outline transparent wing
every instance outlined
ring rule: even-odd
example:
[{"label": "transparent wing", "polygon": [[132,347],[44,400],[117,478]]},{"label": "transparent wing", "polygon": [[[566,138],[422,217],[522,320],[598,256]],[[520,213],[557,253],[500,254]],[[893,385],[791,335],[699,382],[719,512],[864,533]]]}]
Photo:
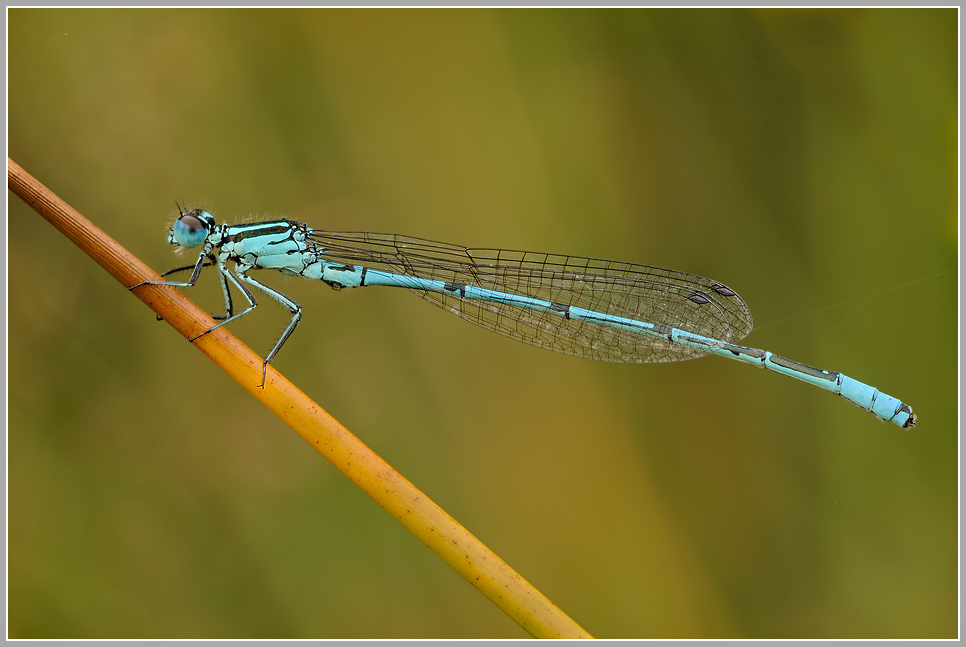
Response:
[{"label": "transparent wing", "polygon": [[[357,265],[405,275],[470,285],[684,330],[732,344],[745,337],[752,329],[752,316],[746,304],[734,291],[715,281],[682,272],[643,265],[579,257],[530,252],[470,248],[393,234],[313,231],[311,237],[328,261]],[[643,363],[678,361],[701,356],[707,353],[639,333],[503,303],[461,298],[458,293],[439,293],[413,289],[420,297],[477,325],[528,344],[571,355],[605,361]]]}]

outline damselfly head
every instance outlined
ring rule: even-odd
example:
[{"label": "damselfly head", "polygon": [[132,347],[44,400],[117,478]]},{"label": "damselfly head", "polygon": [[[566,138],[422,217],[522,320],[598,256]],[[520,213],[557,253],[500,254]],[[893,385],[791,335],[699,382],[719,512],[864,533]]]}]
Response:
[{"label": "damselfly head", "polygon": [[186,211],[182,211],[179,217],[172,226],[168,240],[172,244],[179,245],[184,248],[192,248],[197,247],[204,243],[209,233],[213,229],[215,224],[213,216],[202,209],[193,209]]}]

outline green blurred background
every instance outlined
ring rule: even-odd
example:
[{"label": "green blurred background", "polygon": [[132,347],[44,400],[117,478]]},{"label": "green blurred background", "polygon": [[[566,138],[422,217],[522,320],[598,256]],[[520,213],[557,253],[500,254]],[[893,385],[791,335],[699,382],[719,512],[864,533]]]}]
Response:
[{"label": "green blurred background", "polygon": [[[259,276],[304,304],[305,320],[274,365],[597,637],[950,638],[957,634],[957,10],[14,10],[8,12],[9,155],[158,272],[184,263],[164,241],[179,199],[229,221],[284,216],[327,229],[390,231],[468,245],[549,251],[648,263],[712,277],[736,288],[750,305],[758,325],[746,343],[868,382],[912,404],[922,421],[912,433],[881,423],[844,401],[794,381],[714,357],[668,365],[610,365],[539,351],[467,324],[400,290],[333,291],[323,285],[266,274]],[[9,192],[8,635],[18,638],[387,638],[520,638],[525,634],[302,441]],[[266,353],[287,319],[281,308],[267,305],[231,329],[257,352]],[[217,282],[210,276],[190,295],[212,312],[220,307]]]}]

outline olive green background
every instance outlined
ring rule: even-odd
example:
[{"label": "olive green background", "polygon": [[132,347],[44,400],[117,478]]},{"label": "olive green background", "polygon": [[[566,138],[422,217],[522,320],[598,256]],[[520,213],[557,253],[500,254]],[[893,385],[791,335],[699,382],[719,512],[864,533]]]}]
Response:
[{"label": "olive green background", "polygon": [[[757,325],[746,343],[868,382],[911,404],[921,426],[905,432],[807,385],[715,357],[664,365],[609,365],[534,349],[469,325],[400,290],[343,290],[269,274],[258,276],[303,304],[305,320],[273,364],[597,637],[951,638],[957,635],[957,10],[45,10],[8,11],[9,155],[158,272],[188,262],[164,242],[178,201],[205,207],[225,222],[287,216],[320,228],[395,232],[474,246],[530,249],[647,263],[708,276],[732,286],[750,304]],[[525,633],[47,223],[8,192],[8,633],[15,638],[520,638]],[[267,305],[230,328],[257,352],[267,352],[286,319],[280,307]],[[209,275],[189,295],[212,312],[221,308],[217,282]]]}]

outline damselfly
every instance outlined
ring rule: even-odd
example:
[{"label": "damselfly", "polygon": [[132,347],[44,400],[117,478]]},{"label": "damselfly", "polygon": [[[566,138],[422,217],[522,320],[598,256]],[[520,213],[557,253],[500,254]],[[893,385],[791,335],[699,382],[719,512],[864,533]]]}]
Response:
[{"label": "damselfly", "polygon": [[[171,228],[168,242],[189,249],[202,247],[195,264],[166,273],[193,269],[188,282],[144,282],[130,289],[149,284],[194,287],[204,266],[214,264],[219,270],[227,310],[220,322],[191,341],[254,310],[258,303],[246,283],[267,294],[291,312],[292,319],[263,362],[262,386],[269,364],[301,321],[301,308],[294,300],[249,276],[251,270],[266,269],[322,281],[336,289],[377,285],[407,288],[428,301],[482,327],[532,345],[575,356],[615,362],[653,363],[684,360],[710,354],[731,358],[786,375],[838,395],[880,419],[907,428],[915,427],[916,417],[908,405],[844,374],[816,369],[759,349],[735,345],[752,330],[752,317],[745,302],[724,284],[684,272],[636,264],[542,253],[472,248],[391,234],[313,230],[304,223],[282,220],[235,225],[217,224],[211,214],[201,209],[179,210],[180,216]],[[248,306],[234,314],[229,283],[245,296]]]}]

